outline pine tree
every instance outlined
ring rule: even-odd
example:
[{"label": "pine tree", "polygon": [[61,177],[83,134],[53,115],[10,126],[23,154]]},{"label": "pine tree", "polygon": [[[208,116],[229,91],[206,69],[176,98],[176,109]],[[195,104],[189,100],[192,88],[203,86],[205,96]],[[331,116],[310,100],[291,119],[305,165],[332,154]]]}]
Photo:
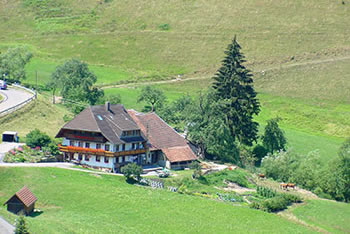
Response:
[{"label": "pine tree", "polygon": [[28,234],[30,233],[27,228],[26,225],[25,220],[23,216],[20,216],[17,220],[16,224],[16,228],[14,232],[16,234]]},{"label": "pine tree", "polygon": [[245,61],[244,56],[240,51],[241,48],[235,37],[225,52],[226,56],[222,62],[222,66],[217,72],[213,79],[214,79],[213,86],[215,93],[216,100],[219,104],[224,118],[233,138],[243,144],[247,145],[251,145],[253,141],[257,141],[258,123],[253,120],[253,116],[258,114],[260,110],[260,105],[256,97],[256,93],[253,87],[253,81],[251,71],[246,68],[243,64]]}]

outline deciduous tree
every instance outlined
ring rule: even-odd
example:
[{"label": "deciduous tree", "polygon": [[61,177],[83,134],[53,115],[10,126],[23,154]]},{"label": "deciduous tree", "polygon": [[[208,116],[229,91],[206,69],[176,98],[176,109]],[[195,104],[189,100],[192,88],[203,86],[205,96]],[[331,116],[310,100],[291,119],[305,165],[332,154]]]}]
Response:
[{"label": "deciduous tree", "polygon": [[22,47],[18,47],[14,48],[11,48],[7,50],[7,52],[0,54],[0,76],[2,76],[7,77],[5,78],[14,82],[19,82],[25,79],[26,79],[25,66],[30,60],[33,56],[31,52],[29,52],[26,48]]},{"label": "deciduous tree", "polygon": [[26,143],[28,146],[33,148],[38,146],[40,147],[44,147],[48,146],[51,142],[51,141],[50,137],[46,134],[37,129],[30,131],[26,136]]},{"label": "deciduous tree", "polygon": [[131,180],[129,179],[133,176],[135,176],[139,182],[140,178],[141,179],[142,168],[135,163],[129,163],[121,168],[121,172],[123,173],[127,180]]},{"label": "deciduous tree", "polygon": [[76,59],[72,59],[67,61],[63,64],[58,66],[51,76],[52,80],[51,83],[54,88],[60,88],[62,97],[64,102],[71,106],[75,104],[79,105],[82,108],[78,108],[76,112],[84,108],[85,103],[93,105],[97,102],[97,100],[104,96],[104,91],[94,87],[94,83],[97,81],[97,77],[89,70],[87,64]]},{"label": "deciduous tree", "polygon": [[263,144],[266,149],[271,153],[281,150],[285,150],[285,146],[287,142],[286,137],[285,139],[284,132],[279,128],[278,124],[279,118],[275,118],[267,121],[267,124],[265,128],[264,134],[262,137]]},{"label": "deciduous tree", "polygon": [[143,87],[139,96],[137,102],[141,102],[143,101],[151,105],[151,110],[152,112],[156,110],[157,108],[161,108],[163,105],[166,99],[165,95],[164,94],[161,90],[151,86],[147,86]]}]

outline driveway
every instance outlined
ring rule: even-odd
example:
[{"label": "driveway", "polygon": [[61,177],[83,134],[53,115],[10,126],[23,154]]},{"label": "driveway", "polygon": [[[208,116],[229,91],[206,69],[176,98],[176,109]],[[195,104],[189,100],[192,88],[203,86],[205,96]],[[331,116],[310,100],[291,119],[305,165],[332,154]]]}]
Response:
[{"label": "driveway", "polygon": [[10,151],[10,150],[18,147],[25,144],[21,143],[16,143],[4,142],[0,144],[0,164],[4,162],[2,160],[6,152]]},{"label": "driveway", "polygon": [[14,230],[15,228],[5,220],[1,217],[0,218],[0,233],[3,234],[13,234],[14,232]]},{"label": "driveway", "polygon": [[33,94],[30,93],[23,90],[10,88],[6,90],[0,90],[0,95],[4,96],[3,97],[3,99],[1,103],[0,104],[0,113],[5,110],[9,108],[17,105],[25,101],[29,98],[32,97]]}]

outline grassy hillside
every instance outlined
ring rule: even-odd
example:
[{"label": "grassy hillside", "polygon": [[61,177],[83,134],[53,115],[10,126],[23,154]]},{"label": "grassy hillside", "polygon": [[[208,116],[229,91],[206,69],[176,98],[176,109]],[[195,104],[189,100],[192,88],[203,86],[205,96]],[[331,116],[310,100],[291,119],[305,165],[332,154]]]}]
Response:
[{"label": "grassy hillside", "polygon": [[350,229],[350,223],[348,222],[350,214],[350,205],[345,203],[323,200],[313,200],[307,202],[307,205],[299,207],[293,210],[293,214],[298,218],[302,220],[311,225],[318,226],[331,233],[348,233]]},{"label": "grassy hillside", "polygon": [[0,132],[7,131],[15,131],[19,133],[20,138],[25,137],[25,135],[36,128],[46,133],[52,137],[56,135],[60,127],[62,127],[64,123],[63,118],[64,115],[72,116],[73,115],[62,106],[58,105],[52,105],[47,98],[42,97],[44,96],[39,95],[37,99],[19,110],[10,114],[0,118]]},{"label": "grassy hillside", "polygon": [[[103,70],[112,71],[113,75],[108,72],[100,72],[99,83],[113,83],[120,79],[134,79],[138,77],[157,77],[189,73],[213,73],[221,60],[223,50],[235,34],[245,50],[247,58],[253,69],[265,69],[283,64],[288,64],[323,58],[349,56],[350,46],[349,38],[350,34],[348,23],[350,19],[349,4],[342,5],[340,1],[320,0],[302,0],[279,2],[268,0],[240,1],[190,1],[178,0],[167,2],[135,0],[136,1],[56,0],[45,1],[37,0],[2,0],[0,12],[0,49],[16,45],[26,45],[33,51],[36,58],[31,67],[39,70],[52,70],[52,64],[57,64],[66,58],[77,57]],[[34,74],[30,72],[28,82],[34,82]]]},{"label": "grassy hillside", "polygon": [[[0,202],[2,203],[24,185],[28,186],[38,198],[36,207],[44,211],[39,216],[27,218],[28,226],[33,233],[157,233],[254,233],[258,232],[273,233],[307,233],[312,231],[303,226],[294,223],[275,215],[251,209],[247,207],[234,206],[228,203],[218,202],[213,200],[163,191],[148,189],[127,184],[124,177],[93,174],[54,168],[0,168]],[[13,222],[16,217],[7,212],[5,206],[0,206],[0,215]]]}]

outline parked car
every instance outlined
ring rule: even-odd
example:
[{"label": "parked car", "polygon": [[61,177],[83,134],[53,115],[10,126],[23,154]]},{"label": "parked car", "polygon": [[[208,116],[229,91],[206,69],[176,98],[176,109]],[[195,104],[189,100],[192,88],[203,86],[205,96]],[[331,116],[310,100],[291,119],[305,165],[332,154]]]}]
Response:
[{"label": "parked car", "polygon": [[2,80],[0,80],[0,89],[4,89],[3,90],[7,89],[7,86],[6,81]]}]

